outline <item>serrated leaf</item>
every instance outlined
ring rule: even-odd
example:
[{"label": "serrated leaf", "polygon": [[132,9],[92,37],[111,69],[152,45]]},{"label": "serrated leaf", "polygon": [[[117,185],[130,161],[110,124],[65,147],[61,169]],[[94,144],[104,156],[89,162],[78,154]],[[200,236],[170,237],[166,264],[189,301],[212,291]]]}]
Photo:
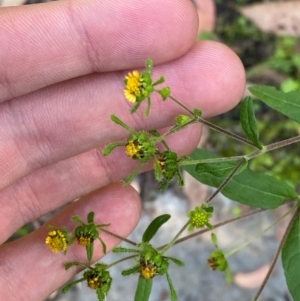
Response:
[{"label": "serrated leaf", "polygon": [[96,291],[98,299],[98,301],[105,301],[105,299],[106,295],[103,293],[101,289],[97,289]]},{"label": "serrated leaf", "polygon": [[271,86],[257,85],[259,86],[253,86],[249,88],[250,92],[269,106],[274,109],[285,115],[296,122],[300,123],[300,91],[296,91],[285,93],[281,91],[276,90],[276,88]]},{"label": "serrated leaf", "polygon": [[282,249],[282,262],[286,279],[287,285],[292,296],[294,301],[300,301],[300,279],[299,275],[300,267],[300,216],[298,216],[294,222]]},{"label": "serrated leaf", "polygon": [[80,278],[80,279],[73,281],[66,285],[62,288],[62,292],[64,293],[68,292],[70,288],[78,283],[79,283],[85,280],[84,278]]},{"label": "serrated leaf", "polygon": [[240,119],[242,128],[245,133],[247,138],[252,142],[260,149],[262,149],[262,145],[259,141],[259,133],[257,127],[256,119],[255,117],[253,103],[252,99],[249,96],[244,98],[241,104]]},{"label": "serrated leaf", "polygon": [[136,291],[134,301],[148,301],[151,293],[152,288],[153,280],[152,278],[148,279],[146,279],[141,276],[140,275],[138,282],[137,290]]},{"label": "serrated leaf", "polygon": [[104,156],[108,156],[115,148],[122,146],[126,145],[125,144],[120,142],[115,142],[117,143],[112,143],[105,147],[102,153],[103,153]]},{"label": "serrated leaf", "polygon": [[142,240],[144,242],[149,242],[157,232],[161,226],[169,220],[171,216],[168,214],[164,214],[155,218],[149,225],[145,231],[143,235]]},{"label": "serrated leaf", "polygon": [[139,253],[140,251],[136,249],[129,248],[123,247],[116,247],[112,250],[114,254],[115,253]]},{"label": "serrated leaf", "polygon": [[[237,165],[240,162],[235,160],[236,161],[226,161],[207,163],[202,163],[196,164],[195,169],[195,171],[199,174],[209,174],[214,176],[215,177],[219,177],[223,179],[224,178],[230,175],[230,174]],[[235,174],[237,174],[241,172],[246,168],[248,163],[245,161]]]},{"label": "serrated leaf", "polygon": [[121,273],[123,276],[127,276],[138,272],[140,269],[140,264],[138,264],[128,269],[122,271]]},{"label": "serrated leaf", "polygon": [[[222,190],[222,194],[231,199],[241,203],[256,207],[267,209],[272,209],[278,207],[284,200],[297,198],[297,194],[293,188],[284,182],[279,180],[274,177],[261,173],[252,171],[247,167],[243,172],[233,177],[227,185]],[[198,174],[192,166],[185,166],[184,169],[188,171],[192,176],[201,182],[210,186],[219,187],[224,180],[225,179],[208,174]],[[190,157],[195,160],[213,158],[215,155],[201,149],[197,149]]]}]

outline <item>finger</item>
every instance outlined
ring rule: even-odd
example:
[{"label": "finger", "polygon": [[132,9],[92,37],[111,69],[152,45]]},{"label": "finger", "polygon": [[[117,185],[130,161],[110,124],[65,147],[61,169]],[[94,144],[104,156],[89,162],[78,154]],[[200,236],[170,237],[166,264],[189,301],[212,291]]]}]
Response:
[{"label": "finger", "polygon": [[[163,102],[157,97],[153,97],[153,106],[150,118],[145,119],[142,110],[136,116],[129,113],[130,104],[123,98],[123,76],[117,72],[104,75],[94,75],[73,80],[63,84],[59,84],[3,104],[0,119],[4,124],[1,128],[8,129],[0,134],[1,141],[7,141],[0,148],[0,171],[2,175],[0,182],[2,188],[37,169],[89,150],[100,145],[105,145],[113,141],[117,141],[128,134],[124,129],[111,122],[110,115],[115,114],[136,129],[145,129],[162,128],[173,124],[174,117],[184,112],[177,105],[170,101]],[[157,66],[154,78],[164,74],[167,79],[167,83],[172,89],[172,95],[182,101],[189,107],[202,109],[205,117],[222,113],[234,106],[239,100],[243,93],[245,81],[244,70],[237,56],[226,47],[214,42],[202,42],[195,46],[188,54],[173,62],[163,65]]]},{"label": "finger", "polygon": [[[123,179],[129,175],[137,166],[137,162],[127,157],[123,148],[118,148],[110,156],[104,157],[101,149],[96,149],[83,154],[79,155],[37,171],[22,179],[0,192],[0,229],[7,229],[4,231],[0,232],[0,243],[5,241],[18,229],[25,224],[38,218],[49,212],[85,195],[99,188]],[[200,138],[200,127],[198,124],[187,128],[169,137],[167,141],[171,149],[180,155],[184,154],[188,154],[196,148]],[[152,168],[153,164],[151,163],[144,167],[145,170]]]},{"label": "finger", "polygon": [[[0,254],[1,258],[0,273],[1,275],[0,286],[1,295],[3,300],[23,300],[38,301],[43,300],[49,295],[72,277],[78,270],[73,268],[65,272],[64,263],[72,261],[79,261],[88,264],[84,246],[83,248],[75,244],[70,246],[66,256],[60,253],[56,254],[52,253],[45,243],[45,239],[48,232],[47,226],[45,225],[32,233],[12,243],[5,244],[0,247]],[[63,212],[49,221],[49,224],[59,227],[66,226],[68,231],[72,231],[76,225],[70,221],[71,216],[78,215],[85,221],[87,214],[91,211],[95,211],[95,224],[101,224],[112,223],[107,229],[125,238],[134,228],[139,220],[140,212],[140,207],[139,196],[132,187],[128,186],[124,187],[121,183],[111,185],[100,190],[67,207]],[[104,233],[101,235],[107,246],[107,251],[109,251],[121,241]],[[93,262],[103,256],[101,247],[99,242],[95,240],[95,249]],[[20,277],[20,275],[25,275],[25,277]]]},{"label": "finger", "polygon": [[198,32],[200,33],[204,31],[212,31],[214,27],[215,23],[215,4],[213,0],[192,0],[192,1],[195,5],[198,14],[199,24]]},{"label": "finger", "polygon": [[0,14],[0,26],[1,30],[0,41],[0,61],[1,65],[0,74],[0,102],[58,82],[94,72],[121,70],[143,66],[146,59],[150,57],[158,63],[166,62],[182,55],[193,45],[197,31],[198,21],[196,12],[190,0],[126,0],[107,0],[103,1],[91,0],[67,0],[31,6],[1,9]]}]

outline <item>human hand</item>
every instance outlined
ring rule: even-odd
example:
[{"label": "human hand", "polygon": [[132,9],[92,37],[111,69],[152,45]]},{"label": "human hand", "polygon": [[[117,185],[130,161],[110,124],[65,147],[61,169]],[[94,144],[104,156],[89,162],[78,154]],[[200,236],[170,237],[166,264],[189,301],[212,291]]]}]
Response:
[{"label": "human hand", "polygon": [[[69,206],[48,222],[56,226],[70,226],[70,217],[75,214],[85,217],[89,211],[95,211],[96,223],[111,223],[109,230],[124,237],[128,235],[138,222],[140,211],[139,196],[130,186],[124,186],[117,182],[127,176],[136,166],[121,150],[117,149],[108,157],[102,156],[102,150],[108,143],[125,139],[127,132],[110,121],[110,115],[115,114],[136,129],[161,129],[171,125],[176,115],[183,112],[171,102],[152,101],[151,117],[144,119],[142,110],[134,115],[129,114],[130,104],[124,99],[122,82],[127,69],[132,70],[143,67],[147,58],[154,60],[154,78],[164,74],[174,96],[184,102],[187,106],[201,108],[205,117],[222,113],[236,105],[243,93],[245,80],[243,68],[238,58],[227,47],[215,42],[206,41],[194,43],[198,27],[197,13],[190,0],[102,0],[68,0],[37,5],[0,9],[0,122],[1,126],[0,171],[0,242],[4,242],[21,226],[77,198],[83,197]],[[29,235],[0,247],[0,291],[2,300],[42,300],[74,275],[76,269],[64,270],[63,263],[70,261],[86,261],[85,250],[72,246],[66,255],[52,253],[45,243],[48,228],[44,226]],[[180,153],[189,153],[196,147],[202,130],[196,125],[187,129],[184,135],[173,135],[168,141],[171,147]],[[112,249],[120,241],[103,234],[108,250]],[[102,257],[102,247],[96,244],[94,261]]]}]

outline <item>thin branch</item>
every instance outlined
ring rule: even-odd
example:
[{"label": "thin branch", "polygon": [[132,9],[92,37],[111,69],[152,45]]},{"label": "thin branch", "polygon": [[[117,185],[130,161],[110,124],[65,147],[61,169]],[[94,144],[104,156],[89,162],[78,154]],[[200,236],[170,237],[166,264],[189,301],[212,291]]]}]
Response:
[{"label": "thin branch", "polygon": [[300,208],[298,208],[294,214],[288,225],[284,235],[282,239],[274,257],[272,263],[266,276],[263,282],[253,300],[253,301],[257,301],[257,300],[262,292],[268,281],[274,269],[279,256],[283,246],[286,240],[292,226],[298,215],[300,211]]},{"label": "thin branch", "polygon": [[[201,230],[177,240],[173,245],[178,244],[196,236],[203,234],[207,232],[212,231],[217,228],[222,226],[236,221],[256,214],[268,210],[266,209],[258,209],[253,211],[252,211],[243,215],[221,222],[217,224],[213,225],[213,229],[208,229],[208,228]],[[162,246],[157,249],[163,249],[166,245]]]},{"label": "thin branch", "polygon": [[206,201],[206,203],[208,203],[224,188],[233,177],[241,166],[243,166],[241,165],[247,161],[243,158],[236,166],[232,171],[230,174],[222,183],[217,189]]},{"label": "thin branch", "polygon": [[137,243],[134,242],[128,239],[118,235],[105,229],[101,229],[102,232],[106,232],[105,233],[110,235],[119,239],[135,246],[137,246]]},{"label": "thin branch", "polygon": [[115,265],[119,264],[121,262],[125,261],[129,259],[131,259],[137,256],[135,255],[132,255],[125,257],[118,260],[108,265],[107,264],[107,269],[110,268]]},{"label": "thin branch", "polygon": [[258,147],[253,143],[245,138],[238,135],[230,132],[220,127],[201,118],[199,118],[199,122],[200,122],[205,125],[214,130],[224,134],[232,138],[241,142],[249,145],[257,149]]}]

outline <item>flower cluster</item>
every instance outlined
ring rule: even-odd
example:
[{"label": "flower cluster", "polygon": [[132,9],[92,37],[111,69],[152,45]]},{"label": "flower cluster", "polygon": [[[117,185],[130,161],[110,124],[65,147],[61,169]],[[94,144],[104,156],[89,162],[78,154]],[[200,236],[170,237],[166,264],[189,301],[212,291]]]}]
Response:
[{"label": "flower cluster", "polygon": [[212,270],[218,270],[225,273],[225,277],[227,282],[229,283],[233,281],[233,276],[229,266],[228,262],[224,253],[218,246],[217,242],[217,238],[215,234],[213,233],[211,237],[213,243],[216,248],[216,250],[212,252],[208,260],[208,264]]},{"label": "flower cluster", "polygon": [[164,100],[170,95],[170,91],[169,87],[165,87],[159,90],[156,90],[155,86],[159,85],[165,81],[164,77],[160,77],[157,81],[153,82],[152,77],[153,63],[151,60],[147,60],[146,65],[146,70],[142,72],[136,70],[129,72],[127,76],[125,76],[124,81],[125,86],[124,89],[124,95],[126,99],[130,102],[135,104],[131,112],[134,113],[139,107],[142,102],[147,99],[147,108],[145,114],[147,116],[149,115],[151,104],[151,93],[155,92],[159,93]]},{"label": "flower cluster", "polygon": [[54,253],[58,253],[60,251],[64,251],[62,252],[66,253],[69,242],[69,236],[66,230],[51,227],[47,237],[46,236],[45,242],[50,248]]},{"label": "flower cluster", "polygon": [[95,290],[99,301],[106,301],[106,296],[110,289],[112,284],[112,278],[108,269],[108,265],[101,263],[96,263],[94,267],[88,266],[78,262],[72,262],[65,265],[66,270],[73,266],[78,266],[83,267],[88,269],[83,273],[83,277],[70,283],[61,290],[65,293],[74,285],[80,282],[85,281],[87,282],[88,287]]},{"label": "flower cluster", "polygon": [[99,234],[102,227],[109,226],[109,224],[104,224],[96,225],[94,222],[94,212],[90,212],[87,217],[88,223],[86,224],[82,221],[80,217],[76,215],[71,218],[71,220],[80,224],[80,225],[75,228],[74,232],[68,233],[65,229],[61,229],[49,226],[50,230],[47,237],[46,236],[45,242],[54,253],[59,253],[57,252],[62,251],[66,254],[68,246],[70,246],[76,239],[79,245],[86,247],[87,255],[88,260],[91,261],[93,254],[94,247],[94,243],[95,239],[98,239],[102,245],[103,253],[106,253],[106,246],[104,242],[101,238]]},{"label": "flower cluster", "polygon": [[122,247],[118,247],[113,249],[113,253],[136,253],[135,260],[137,264],[130,268],[122,271],[122,275],[127,276],[135,273],[139,273],[142,278],[149,280],[153,278],[158,275],[166,275],[169,286],[171,291],[172,299],[175,298],[176,294],[171,280],[168,271],[170,261],[174,263],[179,266],[183,266],[185,264],[180,260],[173,257],[165,256],[162,254],[148,242],[143,242],[138,245],[139,249],[130,249]]},{"label": "flower cluster", "polygon": [[206,226],[207,228],[212,229],[213,229],[213,227],[210,223],[209,221],[213,214],[213,212],[214,208],[206,203],[203,203],[200,207],[198,206],[193,210],[188,213],[189,218],[190,218],[189,222],[189,226],[188,230],[193,232],[194,228],[202,228]]},{"label": "flower cluster", "polygon": [[[170,150],[164,139],[157,131],[151,131],[147,132],[143,131],[136,131],[132,129],[115,115],[112,115],[112,120],[119,125],[127,129],[131,134],[127,139],[126,143],[119,142],[110,144],[104,149],[103,154],[108,155],[117,147],[124,146],[126,155],[134,160],[138,160],[139,164],[133,173],[128,178],[123,181],[126,183],[130,183],[140,170],[142,165],[149,162],[150,158],[153,160],[156,179],[162,182],[159,187],[159,191],[165,189],[174,177],[177,176],[179,186],[183,186],[184,182],[180,170],[180,163],[188,158],[184,156],[179,159],[178,154]],[[159,143],[162,143],[168,150],[161,152],[156,145]]]}]

